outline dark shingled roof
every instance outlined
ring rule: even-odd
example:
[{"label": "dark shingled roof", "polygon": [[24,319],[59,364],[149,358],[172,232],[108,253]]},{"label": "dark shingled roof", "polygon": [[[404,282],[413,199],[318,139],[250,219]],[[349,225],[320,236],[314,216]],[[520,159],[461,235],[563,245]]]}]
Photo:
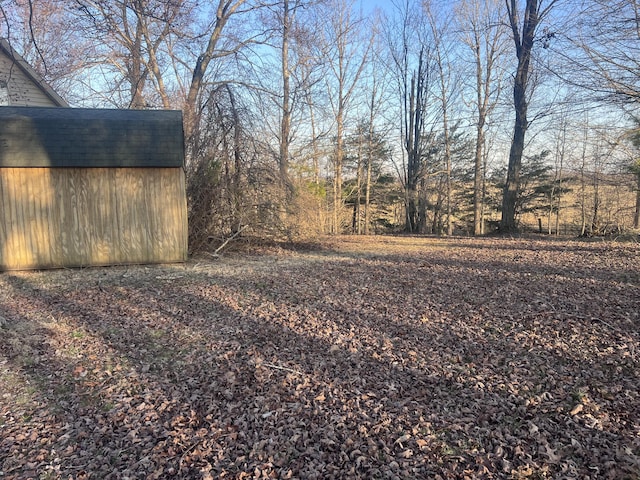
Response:
[{"label": "dark shingled roof", "polygon": [[181,111],[151,110],[133,110],[25,107],[0,107],[0,167],[77,167],[81,168],[102,167],[179,167],[183,165],[184,155],[184,141]]}]

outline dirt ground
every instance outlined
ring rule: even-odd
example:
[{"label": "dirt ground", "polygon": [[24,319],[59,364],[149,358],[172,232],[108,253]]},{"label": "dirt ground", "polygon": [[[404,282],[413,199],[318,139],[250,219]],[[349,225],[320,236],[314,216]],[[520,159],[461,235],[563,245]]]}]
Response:
[{"label": "dirt ground", "polygon": [[407,237],[345,237],[304,250],[277,248],[193,259],[180,265],[114,267],[0,274],[0,479],[282,478],[317,479],[347,478],[520,479],[640,479],[640,248],[639,244],[522,239],[431,239]]}]

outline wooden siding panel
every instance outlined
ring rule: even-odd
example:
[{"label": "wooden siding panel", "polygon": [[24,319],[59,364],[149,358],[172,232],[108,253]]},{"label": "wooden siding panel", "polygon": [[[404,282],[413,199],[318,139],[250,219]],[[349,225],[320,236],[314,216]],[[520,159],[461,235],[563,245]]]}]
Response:
[{"label": "wooden siding panel", "polygon": [[0,270],[119,264],[180,262],[187,259],[186,197],[184,173],[181,168],[161,169],[92,169],[0,168]]},{"label": "wooden siding panel", "polygon": [[40,182],[33,182],[38,184],[39,189],[37,194],[40,208],[40,227],[42,230],[42,244],[43,255],[45,256],[44,263],[52,266],[57,258],[59,258],[59,251],[55,249],[57,242],[54,240],[59,237],[59,223],[51,220],[55,210],[53,208],[55,192],[51,189],[51,171],[47,169],[43,169],[38,176]]},{"label": "wooden siding panel", "polygon": [[[164,238],[168,240],[167,251],[175,258],[180,258],[187,259],[188,243],[188,231],[187,227],[188,223],[187,210],[186,179],[184,169],[179,169],[173,174],[167,169],[164,174],[162,190],[177,200],[167,205],[161,205],[160,208],[166,207],[168,211],[164,218],[163,227],[161,233]],[[185,226],[182,230],[174,228],[174,223]],[[179,176],[177,180],[173,177],[175,175]]]},{"label": "wooden siding panel", "polygon": [[[5,181],[4,177],[0,174],[0,204],[2,207],[3,214],[2,215],[2,221],[0,221],[0,246],[4,246],[7,245],[8,239],[8,234],[7,234],[9,225],[7,225],[7,221],[6,208],[9,203],[9,198],[7,190],[8,186],[5,185]],[[2,255],[2,249],[0,249],[0,255]]]},{"label": "wooden siding panel", "polygon": [[[114,211],[112,203],[112,186],[115,176],[115,172],[111,169],[98,169],[95,171],[87,172],[99,177],[88,182],[89,192],[89,196],[93,201],[89,202],[90,211],[89,218],[113,218],[114,216]],[[90,241],[93,246],[94,261],[101,263],[107,263],[111,259],[115,262],[120,262],[121,258],[117,254],[117,250],[115,249],[117,234],[119,227],[118,219],[114,218],[116,224],[109,225],[105,222],[96,222],[90,221],[91,230],[90,233]],[[102,186],[99,182],[99,178],[103,178],[105,183]]]},{"label": "wooden siding panel", "polygon": [[3,207],[4,221],[6,236],[6,240],[3,246],[3,250],[4,256],[9,258],[9,265],[23,264],[25,260],[21,259],[22,251],[18,243],[19,238],[15,233],[17,229],[16,212],[16,208],[20,201],[16,196],[16,184],[19,182],[18,171],[10,181],[8,178],[3,179],[3,183],[5,195],[3,197]]},{"label": "wooden siding panel", "polygon": [[14,60],[0,53],[0,80],[7,83],[10,101],[11,106],[21,106],[52,107],[57,106],[20,68]]},{"label": "wooden siding panel", "polygon": [[[79,266],[86,265],[85,259],[82,255],[80,245],[80,228],[78,212],[78,195],[76,190],[78,182],[77,177],[82,172],[73,172],[69,171],[67,175],[59,175],[56,179],[60,181],[54,187],[58,197],[58,204],[61,208],[60,213],[62,259],[63,265],[69,259],[74,259],[74,264]],[[25,169],[20,169],[23,171],[29,171]]]}]

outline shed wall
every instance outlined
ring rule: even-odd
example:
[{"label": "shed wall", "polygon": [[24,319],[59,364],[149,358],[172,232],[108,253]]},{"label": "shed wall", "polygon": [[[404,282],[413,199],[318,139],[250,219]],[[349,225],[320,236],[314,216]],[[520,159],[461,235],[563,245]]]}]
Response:
[{"label": "shed wall", "polygon": [[0,168],[0,270],[140,263],[180,262],[187,259],[187,222],[185,180],[183,168]]}]

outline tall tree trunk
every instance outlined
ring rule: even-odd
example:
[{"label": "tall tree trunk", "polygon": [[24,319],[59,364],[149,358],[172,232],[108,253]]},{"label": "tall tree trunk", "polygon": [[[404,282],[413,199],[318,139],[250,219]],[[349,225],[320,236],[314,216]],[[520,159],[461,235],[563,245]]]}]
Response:
[{"label": "tall tree trunk", "polygon": [[[172,22],[178,13],[178,8],[167,12],[167,16],[164,20],[163,24],[162,33],[154,39],[149,30],[148,21],[144,18],[142,8],[136,8],[136,15],[139,22],[138,27],[141,31],[145,41],[146,49],[148,53],[148,69],[152,72],[156,91],[160,97],[164,109],[171,109],[171,102],[166,90],[163,74],[157,55],[158,49],[172,31]],[[142,6],[142,1],[138,4]]]},{"label": "tall tree trunk", "polygon": [[480,122],[481,118],[480,114],[476,131],[476,139],[474,163],[474,226],[473,231],[474,235],[483,235],[483,203],[484,199],[483,190],[484,179],[483,158],[484,132],[484,127]]},{"label": "tall tree trunk", "polygon": [[183,114],[184,120],[185,138],[190,139],[196,130],[196,126],[199,120],[199,113],[197,102],[205,81],[205,75],[217,49],[224,28],[231,17],[240,7],[247,0],[218,0],[218,4],[216,8],[216,18],[214,24],[213,30],[209,37],[205,51],[200,54],[191,73],[191,79],[184,103]]},{"label": "tall tree trunk", "polygon": [[516,118],[510,150],[506,181],[503,191],[501,230],[506,233],[517,231],[516,218],[516,208],[520,179],[520,175],[522,159],[524,148],[526,131],[528,126],[527,121],[527,104],[525,86],[518,77],[527,76],[526,72],[516,76],[514,91],[514,102],[516,113]]},{"label": "tall tree trunk", "polygon": [[451,170],[452,172],[451,143],[451,138],[449,126],[449,99],[450,78],[452,66],[446,50],[443,50],[443,43],[445,40],[445,36],[449,27],[444,23],[438,23],[432,11],[429,3],[428,13],[431,30],[434,39],[435,55],[439,76],[440,97],[442,112],[442,125],[444,138],[446,183],[445,187],[446,235],[451,236],[453,232],[451,197],[452,193]]},{"label": "tall tree trunk", "polygon": [[640,172],[636,174],[637,187],[636,192],[636,200],[634,216],[633,223],[633,228],[637,230],[640,226]]},{"label": "tall tree trunk", "polygon": [[457,16],[461,37],[470,49],[475,67],[476,127],[474,160],[473,201],[473,234],[477,236],[484,234],[485,190],[485,178],[486,172],[485,163],[485,150],[487,119],[496,106],[501,88],[500,78],[495,78],[495,68],[505,52],[505,43],[508,38],[505,34],[506,18],[501,7],[503,0],[460,0],[460,11]]},{"label": "tall tree trunk", "polygon": [[586,161],[587,141],[588,135],[587,128],[585,125],[582,147],[581,159],[580,178],[580,186],[581,188],[580,192],[581,214],[581,229],[580,236],[583,237],[586,235],[586,182],[585,175]]},{"label": "tall tree trunk", "polygon": [[487,146],[485,142],[483,142],[482,151],[482,165],[483,173],[481,177],[481,192],[482,198],[481,202],[480,229],[480,234],[482,235],[486,233],[486,224],[485,220],[486,212],[486,204],[487,188],[486,175],[488,159],[488,150]]},{"label": "tall tree trunk", "polygon": [[[319,161],[320,155],[320,150],[318,144],[318,137],[315,116],[315,110],[313,100],[310,92],[308,89],[304,92],[309,110],[311,133],[311,146],[313,178],[313,184],[315,189],[319,188],[320,176],[320,165]],[[316,212],[318,224],[320,226],[322,233],[329,233],[326,222],[326,213],[328,210],[324,204],[327,196],[323,197],[316,193]]]},{"label": "tall tree trunk", "polygon": [[[370,208],[371,186],[372,175],[373,153],[373,137],[374,133],[373,122],[373,110],[372,113],[369,124],[367,148],[367,160],[365,180],[365,194],[364,217],[364,227],[363,232],[366,236],[369,234],[370,218]],[[372,105],[374,100],[372,95]]]},{"label": "tall tree trunk", "polygon": [[343,117],[344,113],[342,103],[342,88],[340,88],[340,105],[336,116],[337,132],[336,149],[334,163],[333,201],[333,234],[341,234],[342,194],[342,171],[344,150],[343,143],[344,119]]},{"label": "tall tree trunk", "polygon": [[362,134],[366,132],[361,132],[358,144],[357,161],[356,195],[354,206],[354,224],[353,233],[360,235],[362,234],[362,216],[361,212],[362,190],[364,171],[363,147],[362,142],[363,141]]},{"label": "tall tree trunk", "polygon": [[453,235],[452,210],[451,199],[452,191],[451,170],[452,172],[451,161],[451,144],[446,108],[443,115],[443,124],[445,140],[446,173],[446,210],[447,224],[446,231],[448,236]]},{"label": "tall tree trunk", "polygon": [[[146,105],[143,92],[146,78],[146,72],[143,67],[142,52],[142,19],[141,12],[139,12],[137,19],[135,32],[129,32],[129,23],[125,21],[124,26],[125,34],[132,39],[133,43],[130,50],[130,57],[127,62],[129,65],[128,71],[131,95],[131,99],[129,108],[134,109],[144,109]],[[123,18],[126,18],[126,4],[123,4]],[[136,9],[142,8],[142,4],[137,4]]]},{"label": "tall tree trunk", "polygon": [[593,208],[591,224],[590,229],[590,234],[596,235],[599,233],[600,227],[599,209],[600,205],[599,182],[598,168],[597,167],[594,169],[593,180],[593,187],[594,191],[593,202]]},{"label": "tall tree trunk", "polygon": [[290,194],[288,173],[289,165],[289,152],[291,121],[290,92],[289,49],[290,16],[289,5],[289,0],[283,0],[283,24],[281,60],[282,76],[282,93],[280,141],[279,158],[279,164],[280,180],[288,195]]},{"label": "tall tree trunk", "polygon": [[373,41],[373,35],[369,39],[368,44],[360,51],[356,51],[353,47],[358,40],[362,40],[358,30],[362,17],[352,18],[354,0],[333,0],[327,4],[331,9],[328,13],[332,36],[330,40],[335,56],[331,62],[331,70],[335,76],[337,91],[336,96],[330,99],[335,117],[336,127],[336,145],[334,161],[333,198],[333,233],[340,234],[342,230],[343,196],[342,192],[343,186],[342,174],[344,157],[344,148],[345,116],[365,66]]},{"label": "tall tree trunk", "polygon": [[418,187],[422,179],[424,167],[421,148],[424,119],[424,95],[426,95],[426,75],[424,61],[424,49],[421,49],[418,60],[418,71],[412,75],[409,94],[408,124],[406,130],[405,148],[407,153],[407,176],[405,190],[407,216],[405,230],[411,233],[422,232],[426,229],[426,199],[422,199],[420,191],[424,192],[424,188],[419,190]]},{"label": "tall tree trunk", "polygon": [[563,172],[565,152],[566,136],[567,131],[566,118],[563,118],[563,123],[561,141],[559,164],[558,177],[558,191],[556,207],[555,232],[556,236],[560,236],[560,221],[562,201]]},{"label": "tall tree trunk", "polygon": [[416,103],[415,94],[416,84],[415,75],[411,79],[409,97],[409,119],[407,131],[406,147],[407,153],[407,179],[405,188],[406,206],[406,221],[405,230],[410,233],[416,232],[417,227],[417,182],[418,176],[416,171],[417,167],[417,161],[415,149],[417,144],[414,140],[416,117]]},{"label": "tall tree trunk", "polygon": [[515,113],[515,121],[507,171],[507,176],[503,192],[501,230],[506,233],[517,231],[516,218],[516,207],[519,188],[521,165],[525,142],[525,137],[528,127],[527,112],[528,108],[527,89],[529,81],[530,66],[535,34],[537,28],[541,20],[550,10],[556,0],[552,0],[544,10],[540,12],[543,0],[526,0],[522,30],[520,31],[518,8],[518,0],[505,0],[518,61],[513,90],[513,97]]},{"label": "tall tree trunk", "polygon": [[366,170],[365,179],[365,193],[364,216],[364,224],[363,231],[364,235],[368,235],[370,227],[370,206],[371,190],[372,172],[374,152],[374,136],[375,132],[374,125],[376,105],[377,85],[377,80],[374,74],[369,109],[369,118],[367,136]]},{"label": "tall tree trunk", "polygon": [[312,152],[312,157],[313,181],[316,186],[319,182],[320,176],[320,172],[319,161],[320,153],[318,145],[317,131],[315,117],[315,109],[313,103],[311,99],[310,93],[306,93],[308,103],[310,119]]},{"label": "tall tree trunk", "polygon": [[372,169],[372,160],[373,160],[371,152],[369,152],[367,160],[367,166],[365,180],[365,195],[364,218],[364,227],[363,231],[364,235],[368,235],[370,232],[370,205],[371,191]]}]

